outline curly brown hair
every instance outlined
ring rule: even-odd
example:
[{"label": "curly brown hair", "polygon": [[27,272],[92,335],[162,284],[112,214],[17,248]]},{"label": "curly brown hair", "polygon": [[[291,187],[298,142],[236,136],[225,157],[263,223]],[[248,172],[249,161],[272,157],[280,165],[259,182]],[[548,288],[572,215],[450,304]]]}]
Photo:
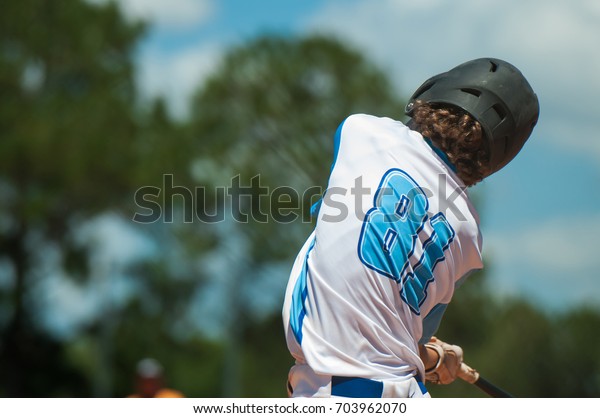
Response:
[{"label": "curly brown hair", "polygon": [[430,104],[417,100],[414,105],[411,124],[412,128],[431,140],[434,145],[440,149],[447,155],[450,162],[455,166],[457,174],[467,186],[471,186],[479,182],[489,174],[489,154],[485,148],[484,135],[480,123],[469,114],[454,106]]}]

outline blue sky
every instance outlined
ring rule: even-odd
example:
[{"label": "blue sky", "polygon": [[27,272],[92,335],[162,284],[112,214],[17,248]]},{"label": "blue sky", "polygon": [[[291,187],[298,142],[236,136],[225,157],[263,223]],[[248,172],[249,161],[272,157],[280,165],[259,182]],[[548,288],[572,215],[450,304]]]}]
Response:
[{"label": "blue sky", "polygon": [[382,68],[405,98],[430,76],[448,69],[466,60],[484,56],[498,57],[513,63],[524,73],[538,94],[541,106],[540,121],[530,140],[512,163],[477,187],[484,239],[484,254],[491,260],[488,271],[492,285],[499,295],[518,294],[549,309],[563,309],[586,303],[596,306],[600,303],[600,258],[597,238],[600,234],[600,140],[599,135],[600,55],[596,44],[600,36],[600,3],[596,0],[505,0],[501,2],[489,0],[376,0],[281,1],[271,0],[119,0],[128,18],[149,18],[153,25],[137,53],[138,83],[146,97],[165,96],[174,115],[185,115],[190,94],[216,66],[227,48],[264,33],[281,33],[301,36],[313,33],[332,34],[360,50]]}]

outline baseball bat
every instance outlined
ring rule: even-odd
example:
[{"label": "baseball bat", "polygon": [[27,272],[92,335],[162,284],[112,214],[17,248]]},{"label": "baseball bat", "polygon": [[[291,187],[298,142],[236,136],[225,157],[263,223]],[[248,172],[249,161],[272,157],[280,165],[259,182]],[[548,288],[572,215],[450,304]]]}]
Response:
[{"label": "baseball bat", "polygon": [[486,393],[492,397],[499,398],[512,398],[513,396],[507,392],[493,384],[484,378],[474,369],[462,362],[458,376],[465,381],[469,383],[473,384]]}]

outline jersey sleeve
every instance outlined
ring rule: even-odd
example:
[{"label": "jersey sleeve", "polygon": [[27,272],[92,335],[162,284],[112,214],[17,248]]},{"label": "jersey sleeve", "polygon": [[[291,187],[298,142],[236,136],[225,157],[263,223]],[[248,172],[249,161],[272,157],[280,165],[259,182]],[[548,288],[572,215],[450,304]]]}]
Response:
[{"label": "jersey sleeve", "polygon": [[[449,304],[440,303],[433,308],[423,320],[423,333],[421,339],[419,340],[419,344],[424,344],[429,341],[432,336],[436,333],[439,328],[442,319],[448,305]],[[480,269],[475,269],[470,271],[466,274],[461,277],[455,284],[455,290],[459,288],[471,274],[477,271],[480,271]]]},{"label": "jersey sleeve", "polygon": [[433,308],[423,320],[423,333],[421,338],[418,343],[422,345],[428,342],[431,338],[437,331],[441,322],[443,316],[445,312],[448,305],[440,303]]}]

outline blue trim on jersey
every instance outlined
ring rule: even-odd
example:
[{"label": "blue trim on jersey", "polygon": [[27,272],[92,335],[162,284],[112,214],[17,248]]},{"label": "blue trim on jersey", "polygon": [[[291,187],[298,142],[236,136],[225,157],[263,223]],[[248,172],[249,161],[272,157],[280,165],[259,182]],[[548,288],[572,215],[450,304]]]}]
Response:
[{"label": "blue trim on jersey", "polygon": [[331,395],[335,396],[351,398],[381,398],[383,394],[383,382],[364,378],[350,377],[332,376],[331,383]]},{"label": "blue trim on jersey", "polygon": [[[330,170],[331,173],[334,168],[338,158],[339,150],[341,143],[341,135],[343,126],[346,120],[344,120],[338,127],[334,136],[334,150],[333,161]],[[311,217],[317,217],[319,211],[323,200],[322,196],[318,201],[313,204],[310,209],[310,213]]]},{"label": "blue trim on jersey", "polygon": [[[331,381],[331,395],[334,396],[352,398],[381,398],[383,395],[384,386],[383,382],[364,378],[332,376]],[[424,395],[428,393],[426,386],[418,375],[413,377],[417,383],[422,395]]]},{"label": "blue trim on jersey", "polygon": [[304,318],[306,315],[305,302],[308,290],[307,289],[308,259],[311,251],[315,245],[316,239],[313,239],[307,251],[301,272],[295,284],[292,296],[292,299],[290,315],[290,325],[298,344],[301,344],[303,335],[302,334],[302,327]]},{"label": "blue trim on jersey", "polygon": [[310,213],[311,217],[315,217],[317,216],[323,201],[323,198],[321,197],[312,205],[310,209]]},{"label": "blue trim on jersey", "polygon": [[424,138],[425,142],[429,145],[432,150],[443,160],[445,164],[449,166],[453,172],[457,172],[456,166],[450,162],[450,161],[447,155],[442,150],[435,146],[429,138]]},{"label": "blue trim on jersey", "polygon": [[331,170],[332,172],[334,168],[337,161],[339,150],[341,143],[341,137],[342,129],[347,119],[343,121],[342,122],[338,127],[334,136],[334,154],[333,161],[331,166]]}]

